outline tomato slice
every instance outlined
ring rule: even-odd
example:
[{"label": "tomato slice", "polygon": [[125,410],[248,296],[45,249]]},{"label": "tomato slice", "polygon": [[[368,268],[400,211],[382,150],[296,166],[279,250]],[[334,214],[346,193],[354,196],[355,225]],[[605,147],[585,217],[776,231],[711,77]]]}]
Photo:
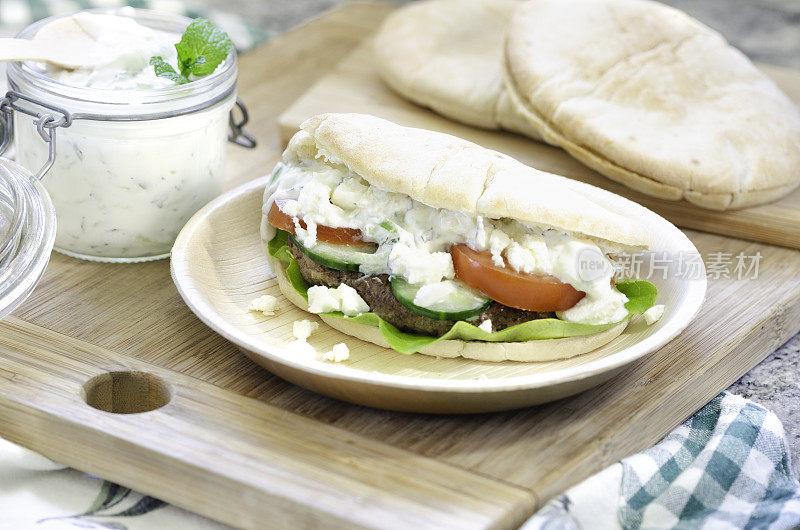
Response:
[{"label": "tomato slice", "polygon": [[533,311],[565,311],[579,302],[586,294],[548,274],[531,274],[514,271],[507,263],[505,267],[498,266],[493,262],[491,252],[478,252],[463,244],[451,247],[451,253],[457,279],[502,304],[519,309]]},{"label": "tomato slice", "polygon": [[[374,245],[370,242],[364,241],[362,232],[358,229],[346,228],[335,228],[321,225],[317,225],[317,240],[329,243],[353,246],[359,246]],[[277,228],[293,234],[295,233],[295,225],[292,217],[287,214],[283,211],[282,206],[289,199],[279,199],[274,202],[268,213],[268,220],[271,225]],[[301,228],[306,229],[306,223],[300,219],[299,223]]]}]

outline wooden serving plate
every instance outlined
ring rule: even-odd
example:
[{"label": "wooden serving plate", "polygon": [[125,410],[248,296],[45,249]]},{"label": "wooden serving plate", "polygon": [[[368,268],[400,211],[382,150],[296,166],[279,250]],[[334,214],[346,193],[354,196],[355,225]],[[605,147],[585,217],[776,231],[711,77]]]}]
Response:
[{"label": "wooden serving plate", "polygon": [[[691,231],[686,233],[705,257],[712,252],[762,254],[757,279],[710,278],[705,306],[687,329],[667,346],[638,361],[601,386],[571,398],[541,406],[502,413],[439,416],[382,411],[330,399],[285,382],[249,360],[237,348],[193,316],[173,285],[167,261],[123,266],[85,262],[54,254],[45,276],[29,300],[0,325],[0,435],[65,463],[237,527],[458,528],[514,528],[550,497],[621,458],[654,443],[800,329],[800,251]],[[251,128],[261,145],[251,152],[231,145],[228,164],[230,188],[268,173],[282,150],[276,122],[278,115],[366,37],[394,6],[379,4],[348,5],[285,34],[241,58],[240,91],[251,110]],[[152,412],[119,414],[166,404]]]},{"label": "wooden serving plate", "polygon": [[[628,365],[666,344],[682,331],[699,311],[706,289],[705,270],[695,275],[682,275],[675,269],[664,275],[643,266],[639,278],[648,278],[658,289],[658,301],[667,308],[661,320],[649,327],[639,316],[633,317],[622,334],[595,350],[566,359],[532,363],[479,361],[465,358],[443,358],[421,354],[405,355],[337,331],[318,317],[295,306],[282,293],[264,255],[260,232],[262,203],[267,177],[246,183],[209,203],[186,224],[173,247],[171,266],[173,279],[185,302],[202,321],[236,345],[255,362],[287,380],[314,391],[349,402],[393,410],[428,413],[467,413],[501,411],[547,402],[573,395],[606,381]],[[651,250],[701,263],[699,254],[681,231],[644,207],[626,205],[631,221],[651,226]],[[307,341],[317,352],[297,351],[292,330],[293,322],[305,319],[316,321],[320,327]],[[266,293],[279,299],[275,315],[268,316],[247,310],[253,299]],[[325,362],[318,357],[342,341],[350,348],[350,359],[340,363]],[[623,202],[618,196],[606,197],[613,205]],[[498,345],[484,344],[485,352]]]}]

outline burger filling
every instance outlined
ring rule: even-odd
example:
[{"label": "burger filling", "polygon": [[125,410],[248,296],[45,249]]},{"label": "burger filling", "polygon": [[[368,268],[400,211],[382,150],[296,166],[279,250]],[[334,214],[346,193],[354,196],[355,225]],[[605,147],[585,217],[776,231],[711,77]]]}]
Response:
[{"label": "burger filling", "polygon": [[[444,334],[460,319],[494,332],[531,320],[556,317],[565,321],[589,324],[608,324],[621,321],[629,314],[625,306],[628,298],[614,287],[614,265],[596,242],[546,227],[527,225],[512,219],[494,219],[469,213],[430,207],[403,194],[388,192],[370,184],[342,164],[326,159],[314,159],[295,164],[278,164],[266,192],[264,238],[269,241],[278,229],[288,233],[289,249],[306,281],[312,285],[336,288],[341,285],[350,286],[365,303],[364,307],[398,328],[436,336]],[[309,305],[313,306],[312,296],[327,296],[323,289],[309,290]]]},{"label": "burger filling", "polygon": [[[290,241],[289,246],[292,255],[299,265],[302,276],[310,284],[336,288],[342,284],[352,287],[368,306],[369,310],[400,329],[429,335],[440,336],[450,330],[455,321],[430,318],[412,310],[400,303],[393,292],[388,274],[364,275],[359,272],[338,270],[321,265],[302,252],[299,248]],[[489,307],[477,314],[470,322],[477,326],[483,325],[492,331],[497,331],[538,318],[555,318],[555,312],[542,312],[521,310],[493,302]]]}]

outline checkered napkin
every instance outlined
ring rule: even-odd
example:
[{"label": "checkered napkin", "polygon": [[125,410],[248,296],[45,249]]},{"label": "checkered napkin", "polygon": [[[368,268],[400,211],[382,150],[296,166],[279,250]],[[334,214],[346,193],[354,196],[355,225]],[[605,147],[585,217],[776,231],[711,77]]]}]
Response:
[{"label": "checkered napkin", "polygon": [[793,476],[784,430],[776,416],[759,405],[732,394],[724,392],[652,448],[623,460],[590,478],[551,501],[523,526],[525,530],[544,529],[657,529],[668,528],[691,529],[781,529],[800,528],[800,486]]}]

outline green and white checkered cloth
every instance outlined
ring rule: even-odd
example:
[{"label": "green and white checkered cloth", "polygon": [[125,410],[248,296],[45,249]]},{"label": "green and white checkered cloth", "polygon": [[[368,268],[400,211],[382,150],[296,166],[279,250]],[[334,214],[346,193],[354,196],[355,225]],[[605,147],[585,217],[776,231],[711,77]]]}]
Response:
[{"label": "green and white checkered cloth", "polygon": [[524,526],[525,530],[632,529],[781,529],[800,528],[800,486],[793,476],[785,433],[777,416],[758,405],[733,394],[722,393],[652,448],[625,459],[590,478],[551,501]]}]

